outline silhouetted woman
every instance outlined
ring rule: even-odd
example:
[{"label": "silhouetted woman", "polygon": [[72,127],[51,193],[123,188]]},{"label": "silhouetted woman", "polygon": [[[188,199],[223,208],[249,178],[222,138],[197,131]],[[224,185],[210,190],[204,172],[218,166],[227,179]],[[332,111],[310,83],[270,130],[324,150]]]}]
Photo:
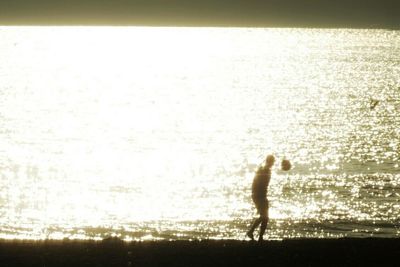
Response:
[{"label": "silhouetted woman", "polygon": [[271,176],[271,167],[274,165],[275,159],[273,155],[268,155],[266,158],[265,166],[261,166],[257,171],[254,178],[252,185],[252,198],[258,213],[261,216],[255,220],[250,229],[247,233],[247,236],[253,240],[254,240],[254,231],[261,223],[258,241],[262,241],[269,219],[268,211],[269,207],[269,203],[267,197],[268,186],[270,182]]}]

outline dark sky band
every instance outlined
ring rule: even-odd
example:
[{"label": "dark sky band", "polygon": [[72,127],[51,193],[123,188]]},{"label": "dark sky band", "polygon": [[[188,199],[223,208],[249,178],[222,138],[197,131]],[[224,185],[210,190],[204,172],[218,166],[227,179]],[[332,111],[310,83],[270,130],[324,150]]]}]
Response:
[{"label": "dark sky band", "polygon": [[188,0],[91,0],[82,1],[72,0],[67,1],[55,0],[38,0],[34,1],[14,0],[1,0],[0,5],[0,25],[136,25],[159,26],[221,26],[244,27],[283,27],[362,28],[377,28],[400,29],[400,1],[396,0],[265,0],[204,0],[200,1]]}]

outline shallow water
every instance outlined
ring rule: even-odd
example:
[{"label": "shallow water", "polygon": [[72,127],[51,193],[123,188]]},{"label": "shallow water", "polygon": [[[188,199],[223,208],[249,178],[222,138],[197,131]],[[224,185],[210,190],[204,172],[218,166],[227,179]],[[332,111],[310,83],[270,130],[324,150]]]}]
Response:
[{"label": "shallow water", "polygon": [[[97,239],[112,235],[127,239],[242,239],[255,213],[251,202],[250,189],[254,171],[267,153],[274,153],[279,160],[273,172],[269,192],[271,221],[267,234],[270,239],[306,237],[372,236],[397,237],[400,233],[400,118],[400,32],[386,30],[198,28],[82,27],[0,27],[0,238],[58,239],[62,238]],[[279,162],[283,157],[290,159],[294,167],[290,172],[279,171]]]}]

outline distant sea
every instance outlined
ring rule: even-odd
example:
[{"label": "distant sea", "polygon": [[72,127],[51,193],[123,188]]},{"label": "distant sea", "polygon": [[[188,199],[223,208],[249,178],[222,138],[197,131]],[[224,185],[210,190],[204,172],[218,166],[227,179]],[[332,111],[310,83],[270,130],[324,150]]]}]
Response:
[{"label": "distant sea", "polygon": [[[102,239],[112,236],[127,240],[224,239],[245,239],[245,233],[256,213],[251,200],[251,184],[255,171],[268,153],[277,157],[269,190],[270,213],[266,239],[358,237],[400,237],[400,31],[389,30],[240,28],[79,27],[0,27],[0,239]],[[284,158],[291,160],[294,169],[287,172],[279,170],[279,162]]]}]

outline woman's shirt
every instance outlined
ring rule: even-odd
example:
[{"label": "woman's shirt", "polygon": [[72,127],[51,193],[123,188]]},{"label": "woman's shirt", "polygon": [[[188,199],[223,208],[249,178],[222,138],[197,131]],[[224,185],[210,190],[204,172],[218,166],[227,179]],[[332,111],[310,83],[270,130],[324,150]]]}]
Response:
[{"label": "woman's shirt", "polygon": [[252,197],[257,199],[261,198],[265,199],[267,194],[268,186],[270,181],[271,175],[271,170],[268,168],[264,167],[260,167],[257,171],[255,176],[253,180],[252,189]]}]

